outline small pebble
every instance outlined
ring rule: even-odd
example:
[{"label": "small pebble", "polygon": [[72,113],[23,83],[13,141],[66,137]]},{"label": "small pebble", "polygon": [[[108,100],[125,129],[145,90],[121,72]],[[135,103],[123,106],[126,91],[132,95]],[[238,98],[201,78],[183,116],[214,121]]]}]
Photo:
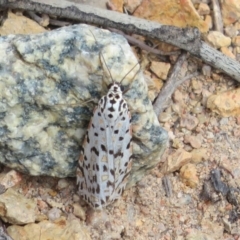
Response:
[{"label": "small pebble", "polygon": [[225,27],[225,32],[226,36],[233,38],[233,37],[237,36],[237,31],[236,27],[232,25],[229,25]]},{"label": "small pebble", "polygon": [[198,11],[199,15],[206,15],[210,14],[210,10],[209,6],[205,3],[200,2],[202,3],[199,4]]},{"label": "small pebble", "polygon": [[57,188],[60,190],[65,188],[69,186],[69,182],[65,179],[60,179],[58,182]]},{"label": "small pebble", "polygon": [[73,213],[77,218],[78,216],[81,220],[85,221],[86,219],[86,214],[84,210],[79,204],[80,203],[74,203],[73,206]]},{"label": "small pebble", "polygon": [[211,67],[209,65],[205,65],[205,63],[202,68],[202,72],[204,76],[210,77],[211,75]]},{"label": "small pebble", "polygon": [[159,122],[166,122],[170,120],[171,118],[171,114],[164,112],[162,112],[159,116],[158,120],[159,118]]},{"label": "small pebble", "polygon": [[60,218],[62,213],[61,210],[55,207],[49,210],[47,215],[50,221],[55,221],[55,220]]},{"label": "small pebble", "polygon": [[180,126],[183,127],[187,128],[188,130],[192,130],[197,127],[197,126],[199,122],[197,118],[196,117],[189,114],[188,114],[184,116],[183,116],[180,123]]}]

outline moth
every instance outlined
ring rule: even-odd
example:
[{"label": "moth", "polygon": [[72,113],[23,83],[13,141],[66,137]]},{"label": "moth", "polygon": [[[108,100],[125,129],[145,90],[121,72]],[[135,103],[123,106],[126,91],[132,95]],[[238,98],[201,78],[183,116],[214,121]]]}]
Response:
[{"label": "moth", "polygon": [[[105,64],[109,72],[112,82],[108,87],[108,93],[100,99],[96,108],[95,108],[86,133],[78,163],[77,174],[77,181],[79,193],[88,204],[95,209],[101,209],[119,198],[125,189],[129,174],[131,170],[132,162],[132,136],[131,115],[127,103],[123,97],[124,90],[121,84],[125,77],[140,63],[138,63],[118,82],[113,80],[112,76],[102,55]],[[135,77],[138,72],[138,70],[134,76]]]}]

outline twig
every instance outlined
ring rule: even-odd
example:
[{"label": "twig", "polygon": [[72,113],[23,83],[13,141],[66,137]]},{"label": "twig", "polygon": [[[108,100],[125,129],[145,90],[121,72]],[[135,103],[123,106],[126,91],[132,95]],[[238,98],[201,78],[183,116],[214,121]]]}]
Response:
[{"label": "twig", "polygon": [[213,11],[213,15],[215,30],[220,32],[223,33],[223,24],[221,12],[220,5],[218,0],[212,0]]},{"label": "twig", "polygon": [[133,37],[123,33],[122,31],[115,29],[110,28],[109,30],[110,30],[119,34],[123,35],[128,41],[130,43],[144,50],[145,50],[150,53],[162,55],[166,56],[178,54],[181,52],[179,51],[177,51],[165,52],[155,48],[153,48],[147,45],[143,42]]},{"label": "twig", "polygon": [[45,27],[49,25],[49,17],[45,14],[44,13],[43,17],[40,17],[32,11],[26,11],[26,12],[31,18],[42,26]]},{"label": "twig", "polygon": [[157,116],[166,108],[168,107],[171,97],[173,93],[179,85],[180,85],[185,81],[189,79],[198,75],[199,73],[196,72],[183,78],[179,78],[178,74],[179,75],[182,65],[186,59],[187,55],[188,54],[184,52],[179,56],[177,61],[174,66],[167,80],[156,99],[153,105],[154,110]]},{"label": "twig", "polygon": [[49,25],[50,23],[50,25],[62,27],[70,25],[72,23],[68,22],[54,19],[50,19],[48,15],[44,14],[43,17],[39,17],[35,12],[31,11],[26,11],[26,12],[30,17],[31,18],[42,26],[45,27]]},{"label": "twig", "polygon": [[162,179],[163,189],[164,187],[165,192],[167,197],[172,197],[173,193],[172,192],[172,188],[171,183],[168,177],[166,176],[165,175]]},{"label": "twig", "polygon": [[3,9],[5,10],[0,10],[0,26],[2,26],[7,18],[8,13],[7,9]]},{"label": "twig", "polygon": [[71,1],[63,0],[62,1],[56,0],[51,0],[50,2],[47,0],[19,0],[15,1],[9,0],[0,0],[0,8],[5,8],[27,10],[44,13],[62,18],[70,19],[91,24],[99,25],[106,28],[115,28],[123,31],[129,34],[136,34],[152,38],[171,44],[187,51],[193,55],[201,59],[206,63],[220,70],[240,82],[240,63],[218,51],[212,47],[201,41],[200,33],[197,28],[180,28],[173,26],[168,26],[123,14],[116,12],[95,8],[94,7],[75,3]]},{"label": "twig", "polygon": [[50,25],[62,27],[67,26],[71,24],[70,22],[62,21],[54,19],[50,19],[49,23]]}]

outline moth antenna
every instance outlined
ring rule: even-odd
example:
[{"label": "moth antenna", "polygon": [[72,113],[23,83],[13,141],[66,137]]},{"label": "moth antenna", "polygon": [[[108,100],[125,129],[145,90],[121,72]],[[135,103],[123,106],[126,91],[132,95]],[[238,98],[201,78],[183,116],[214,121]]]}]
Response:
[{"label": "moth antenna", "polygon": [[[122,82],[129,73],[140,63],[138,61],[124,76],[120,81],[120,85]],[[138,71],[137,71],[132,79],[135,77],[138,72],[139,72],[140,68],[139,69]]]},{"label": "moth antenna", "polygon": [[[102,57],[105,65],[109,73],[110,77],[113,83],[114,81],[112,75],[108,66],[102,53],[100,51],[100,54]],[[96,42],[97,42],[97,40],[92,31],[90,30],[89,30],[93,36]],[[100,57],[100,60],[102,63],[101,59]]]},{"label": "moth antenna", "polygon": [[[134,66],[124,77],[121,81],[120,84],[124,78],[135,68],[138,63],[139,65],[139,62],[135,65]],[[138,74],[141,69],[140,67],[138,70],[134,75],[132,79],[134,79],[137,74]],[[124,94],[131,88],[127,88],[127,89],[123,91],[123,95]]]}]

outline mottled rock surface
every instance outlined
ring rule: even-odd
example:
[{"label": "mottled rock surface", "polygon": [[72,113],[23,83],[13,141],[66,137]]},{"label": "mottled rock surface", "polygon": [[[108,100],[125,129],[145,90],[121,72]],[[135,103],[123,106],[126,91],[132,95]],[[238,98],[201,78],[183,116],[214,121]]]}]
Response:
[{"label": "mottled rock surface", "polygon": [[[102,58],[103,55],[114,80],[119,82],[134,66],[138,62],[126,40],[119,35],[85,25],[75,25],[57,30],[36,35],[13,35],[0,38],[0,49],[1,53],[0,66],[0,156],[0,162],[10,167],[32,175],[45,175],[61,177],[75,176],[75,172],[81,144],[93,110],[101,96],[107,93],[107,85],[112,81]],[[134,161],[130,181],[131,186],[159,161],[167,142],[167,133],[160,127],[147,94],[147,87],[142,72],[137,73],[138,65],[126,77],[122,83],[128,91],[123,95],[129,105],[132,116]]]},{"label": "mottled rock surface", "polygon": [[240,19],[240,4],[239,0],[222,0],[221,3],[222,11],[223,21],[224,25],[229,25],[236,22]]},{"label": "mottled rock surface", "polygon": [[22,226],[13,225],[7,228],[8,234],[14,239],[19,239],[19,236],[21,236],[21,239],[37,239],[50,240],[48,239],[55,240],[64,240],[68,239],[75,240],[90,240],[91,238],[87,229],[83,225],[80,220],[72,216],[67,219],[62,217],[57,220],[53,222],[45,220],[37,224],[35,223],[29,224]]},{"label": "mottled rock surface", "polygon": [[41,26],[34,21],[24,16],[15,14],[10,11],[8,12],[8,16],[0,28],[0,35],[3,36],[11,34],[27,34],[30,32],[33,34],[45,32],[46,30]]},{"label": "mottled rock surface", "polygon": [[185,27],[189,26],[196,27],[202,32],[208,32],[208,27],[207,23],[203,21],[194,7],[191,0],[187,0],[179,2],[178,0],[171,0],[173,1],[165,0],[143,0],[141,4],[135,11],[133,15],[137,17],[144,18],[149,20],[158,22],[162,24],[178,26],[179,27]]},{"label": "mottled rock surface", "polygon": [[0,215],[2,219],[6,222],[13,224],[21,224],[19,225],[35,222],[36,218],[37,206],[35,201],[31,199],[28,199],[11,188],[4,193],[0,195]]},{"label": "mottled rock surface", "polygon": [[217,48],[224,47],[228,47],[231,43],[231,38],[223,35],[221,32],[215,31],[210,31],[208,35],[207,34],[207,39],[206,39],[212,46]]},{"label": "mottled rock surface", "polygon": [[223,92],[218,94],[214,94],[209,97],[207,103],[207,107],[211,109],[212,111],[217,113],[224,117],[235,116],[239,116],[240,112],[240,97],[239,99],[240,89],[238,88],[236,89],[235,89]]}]

